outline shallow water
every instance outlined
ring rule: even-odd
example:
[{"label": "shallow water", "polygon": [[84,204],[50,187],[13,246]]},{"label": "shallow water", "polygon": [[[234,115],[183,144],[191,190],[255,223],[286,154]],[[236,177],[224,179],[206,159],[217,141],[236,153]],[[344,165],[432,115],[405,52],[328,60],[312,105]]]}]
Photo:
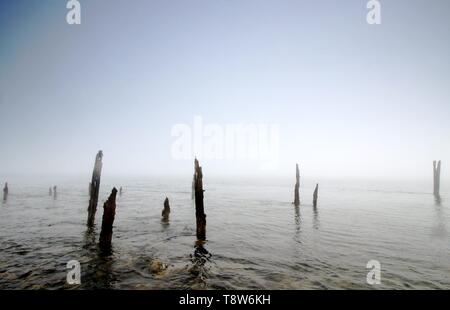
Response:
[{"label": "shallow water", "polygon": [[[211,256],[195,255],[195,212],[190,190],[191,179],[103,178],[95,229],[89,232],[86,227],[89,179],[71,178],[33,181],[18,179],[9,181],[10,193],[7,202],[0,203],[0,289],[82,289],[101,288],[126,289],[405,289],[450,289],[450,218],[447,199],[450,195],[448,188],[441,189],[442,202],[437,202],[431,192],[429,183],[400,182],[324,181],[320,184],[318,208],[314,209],[311,201],[315,184],[306,182],[301,185],[301,207],[292,206],[293,186],[288,180],[219,179],[204,177],[205,206],[207,217],[207,241],[204,247]],[[117,200],[116,218],[114,225],[112,254],[102,253],[97,247],[103,205],[113,186],[123,186],[124,192]],[[366,283],[366,263],[373,258],[381,263],[381,286],[371,286]],[[75,259],[81,263],[81,286],[66,285],[67,262]],[[170,198],[171,211],[169,224],[160,220],[165,196]],[[150,265],[156,261],[168,264],[168,269],[158,273],[152,272]],[[48,195],[48,187],[54,183],[58,184],[57,198]]]}]

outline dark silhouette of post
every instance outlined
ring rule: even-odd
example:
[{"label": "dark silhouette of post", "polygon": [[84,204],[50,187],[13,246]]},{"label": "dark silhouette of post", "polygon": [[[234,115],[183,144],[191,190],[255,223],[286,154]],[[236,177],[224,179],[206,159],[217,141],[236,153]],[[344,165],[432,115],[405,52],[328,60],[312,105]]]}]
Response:
[{"label": "dark silhouette of post", "polygon": [[299,206],[300,204],[299,192],[300,180],[300,174],[298,164],[296,164],[296,181],[294,191],[294,204],[295,206]]},{"label": "dark silhouette of post", "polygon": [[3,191],[3,200],[6,201],[8,197],[9,191],[8,184],[6,181]]},{"label": "dark silhouette of post", "polygon": [[113,225],[115,217],[116,203],[116,196],[118,192],[116,188],[113,188],[112,192],[108,199],[104,204],[103,209],[103,213],[101,230],[99,243],[101,247],[110,247],[111,245],[113,229]]},{"label": "dark silhouette of post", "polygon": [[122,187],[120,187],[119,192],[119,196],[122,196]]},{"label": "dark silhouette of post", "polygon": [[196,199],[195,198],[195,172],[193,178],[192,182],[191,197],[192,200]]},{"label": "dark silhouette of post", "polygon": [[57,196],[57,188],[56,184],[53,188],[53,196],[56,200]]},{"label": "dark silhouette of post", "polygon": [[166,196],[164,203],[164,207],[162,212],[162,216],[164,221],[168,221],[169,220],[170,208],[169,200]]},{"label": "dark silhouette of post", "polygon": [[319,184],[316,184],[316,185],[313,195],[313,206],[316,207],[317,207],[318,195]]},{"label": "dark silhouette of post", "polygon": [[434,184],[434,188],[433,192],[435,196],[439,196],[440,194],[440,183],[441,165],[441,161],[439,160],[438,162],[434,161],[433,162],[433,168]]},{"label": "dark silhouette of post", "polygon": [[49,193],[48,191],[50,197],[51,195],[52,197],[53,192],[52,194],[52,187],[49,187]]},{"label": "dark silhouette of post", "polygon": [[87,223],[88,227],[94,226],[99,194],[101,174],[102,168],[102,160],[103,154],[101,150],[97,153],[96,157],[92,176],[92,180],[90,186],[90,197],[88,209],[88,216]]},{"label": "dark silhouette of post", "polygon": [[195,172],[194,176],[195,186],[195,196],[196,218],[196,233],[198,241],[202,241],[206,240],[206,215],[204,212],[204,193],[202,180],[203,178],[202,171],[202,167],[200,167],[197,159],[195,159]]}]

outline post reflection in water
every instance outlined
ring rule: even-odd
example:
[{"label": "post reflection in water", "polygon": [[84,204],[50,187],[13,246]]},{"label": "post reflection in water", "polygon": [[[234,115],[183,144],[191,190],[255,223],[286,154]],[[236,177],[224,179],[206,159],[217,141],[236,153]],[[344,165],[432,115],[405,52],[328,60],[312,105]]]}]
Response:
[{"label": "post reflection in water", "polygon": [[301,230],[301,217],[300,210],[299,206],[294,206],[295,212],[295,220],[296,236],[297,234],[297,237]]},{"label": "post reflection in water", "polygon": [[314,229],[318,230],[320,228],[319,215],[318,209],[317,206],[313,206],[313,225]]},{"label": "post reflection in water", "polygon": [[434,196],[435,200],[435,204],[438,206],[440,206],[442,202],[441,197],[439,194],[435,194]]},{"label": "post reflection in water", "polygon": [[100,288],[105,289],[113,288],[113,284],[115,281],[115,275],[112,268],[115,261],[113,246],[100,246],[97,242],[96,228],[87,228],[84,234],[83,257],[87,258],[87,263],[82,266],[82,270],[81,283],[82,287],[90,289]]},{"label": "post reflection in water", "polygon": [[192,266],[189,271],[193,275],[201,282],[203,286],[206,286],[205,280],[208,278],[208,272],[209,268],[206,263],[211,261],[212,254],[208,252],[208,251],[204,246],[206,242],[197,240],[194,246],[194,254],[189,255],[192,263]]},{"label": "post reflection in water", "polygon": [[437,195],[434,195],[435,201],[435,207],[437,219],[436,222],[437,223],[434,229],[433,230],[433,234],[436,236],[445,238],[447,234],[447,232],[445,220],[445,213],[442,204],[441,196],[439,194],[435,194]]}]

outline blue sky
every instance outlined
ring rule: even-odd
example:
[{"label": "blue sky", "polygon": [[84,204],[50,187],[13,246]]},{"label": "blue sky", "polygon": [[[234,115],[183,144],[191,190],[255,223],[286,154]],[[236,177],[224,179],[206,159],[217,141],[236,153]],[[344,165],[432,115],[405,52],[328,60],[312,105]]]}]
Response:
[{"label": "blue sky", "polygon": [[[44,174],[87,174],[91,172],[95,154],[101,148],[105,154],[105,170],[118,174],[186,174],[192,172],[192,162],[171,158],[171,128],[178,123],[192,124],[195,115],[201,115],[205,123],[274,123],[280,126],[279,168],[271,173],[290,174],[298,161],[305,175],[321,177],[394,177],[423,178],[431,176],[431,160],[450,158],[450,2],[445,0],[425,1],[410,0],[382,1],[382,24],[375,26],[366,24],[366,0],[337,1],[175,0],[166,1],[82,0],[82,25],[71,26],[66,23],[66,1],[46,0],[33,1],[17,0],[0,2],[0,159],[0,176],[17,173]],[[211,174],[262,174],[256,162],[205,160],[203,164]]]}]

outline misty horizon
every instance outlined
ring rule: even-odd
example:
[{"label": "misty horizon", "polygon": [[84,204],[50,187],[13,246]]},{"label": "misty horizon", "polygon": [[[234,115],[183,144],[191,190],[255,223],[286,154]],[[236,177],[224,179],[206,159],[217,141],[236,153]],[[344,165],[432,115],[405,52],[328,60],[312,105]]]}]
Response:
[{"label": "misty horizon", "polygon": [[201,159],[207,175],[292,176],[297,162],[303,176],[311,179],[330,178],[374,178],[432,180],[432,160],[443,160],[442,179],[449,178],[446,158],[450,158],[450,117],[449,62],[444,60],[450,55],[448,1],[436,1],[431,7],[422,1],[400,1],[383,3],[383,23],[372,27],[366,23],[366,3],[357,0],[338,4],[331,1],[314,2],[269,1],[254,7],[253,1],[228,3],[199,1],[190,2],[136,1],[127,4],[117,1],[83,2],[83,16],[81,25],[72,26],[65,23],[65,2],[56,3],[52,1],[2,3],[0,13],[0,67],[0,137],[2,144],[0,155],[0,181],[5,182],[12,175],[90,175],[96,152],[101,148],[105,154],[105,175],[191,175],[193,168],[193,150],[189,160],[174,159],[171,149],[176,139],[171,133],[177,124],[193,125],[195,116],[201,116],[205,124],[217,124],[223,128],[230,124],[276,124],[279,128],[278,162],[273,169],[263,170],[258,160],[227,160]]}]

